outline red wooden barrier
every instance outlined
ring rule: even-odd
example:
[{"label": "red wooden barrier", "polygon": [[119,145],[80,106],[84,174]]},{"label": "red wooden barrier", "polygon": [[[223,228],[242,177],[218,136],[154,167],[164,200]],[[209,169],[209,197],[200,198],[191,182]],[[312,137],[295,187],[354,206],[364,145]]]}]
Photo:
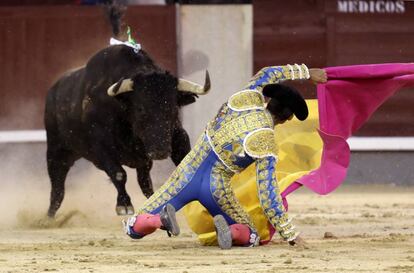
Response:
[{"label": "red wooden barrier", "polygon": [[[107,46],[112,33],[110,25],[104,15],[102,8],[97,6],[18,6],[14,7],[0,7],[0,61],[0,130],[35,129],[43,128],[43,118],[44,100],[47,90],[61,74],[70,69],[84,65],[88,58],[97,51]],[[175,6],[132,6],[128,7],[124,21],[132,28],[136,39],[157,61],[160,65],[176,73],[176,62]]]},{"label": "red wooden barrier", "polygon": [[[292,63],[306,63],[313,67],[375,63],[398,62],[414,62],[414,2],[393,0],[383,1],[314,0],[288,1],[260,0],[254,2],[254,66],[256,71],[263,66]],[[370,120],[357,134],[371,136],[414,136],[414,90],[403,90],[391,98],[372,116]],[[305,91],[305,97],[315,97],[315,88],[310,84],[295,84],[299,88]]]}]

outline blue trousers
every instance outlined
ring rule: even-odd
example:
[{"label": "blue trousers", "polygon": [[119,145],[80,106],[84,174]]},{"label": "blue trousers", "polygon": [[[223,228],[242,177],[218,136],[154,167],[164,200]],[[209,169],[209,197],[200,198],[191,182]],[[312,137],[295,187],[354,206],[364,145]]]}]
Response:
[{"label": "blue trousers", "polygon": [[209,144],[207,136],[203,134],[189,154],[183,160],[172,174],[165,184],[158,189],[144,204],[142,208],[138,210],[137,214],[146,213],[157,214],[167,204],[171,204],[177,211],[187,204],[195,200],[199,201],[209,212],[213,217],[218,214],[222,214],[230,225],[236,223],[249,225],[253,229],[255,229],[249,217],[240,204],[235,196],[230,183],[231,177],[235,174],[222,163]]}]

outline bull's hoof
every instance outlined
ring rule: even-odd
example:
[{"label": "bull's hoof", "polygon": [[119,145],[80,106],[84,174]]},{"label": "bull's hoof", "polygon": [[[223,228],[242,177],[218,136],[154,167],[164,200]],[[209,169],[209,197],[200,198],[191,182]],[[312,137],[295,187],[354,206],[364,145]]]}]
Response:
[{"label": "bull's hoof", "polygon": [[133,215],[134,213],[134,207],[131,205],[127,206],[116,206],[116,211],[117,215]]},{"label": "bull's hoof", "polygon": [[145,191],[143,192],[144,196],[148,199],[154,194],[154,191],[152,190],[148,190],[150,191]]}]

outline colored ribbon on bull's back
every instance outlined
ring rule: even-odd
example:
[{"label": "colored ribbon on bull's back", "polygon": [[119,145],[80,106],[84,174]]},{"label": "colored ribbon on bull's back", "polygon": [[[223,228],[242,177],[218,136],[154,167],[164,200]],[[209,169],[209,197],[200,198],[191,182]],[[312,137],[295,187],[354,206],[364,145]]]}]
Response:
[{"label": "colored ribbon on bull's back", "polygon": [[[327,68],[328,82],[317,86],[317,100],[307,100],[310,115],[304,123],[295,119],[276,127],[276,142],[279,147],[279,158],[276,169],[277,177],[281,192],[284,197],[302,185],[319,194],[328,194],[337,188],[345,179],[350,159],[350,150],[346,140],[365,123],[377,108],[398,90],[408,87],[414,87],[414,64],[383,64],[334,67]],[[274,231],[262,211],[257,195],[255,167],[252,165],[241,173],[234,176],[232,180],[232,185],[237,197],[251,217],[257,227],[262,240],[267,241],[271,239]],[[200,241],[204,244],[214,244],[216,240],[212,218],[199,202],[194,202],[185,207],[184,211],[190,228],[199,235]]]}]

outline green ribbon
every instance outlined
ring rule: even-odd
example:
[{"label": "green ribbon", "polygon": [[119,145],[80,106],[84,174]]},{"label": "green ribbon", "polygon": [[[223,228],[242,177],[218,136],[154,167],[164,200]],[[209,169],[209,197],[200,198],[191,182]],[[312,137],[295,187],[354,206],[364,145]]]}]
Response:
[{"label": "green ribbon", "polygon": [[127,29],[128,41],[130,44],[135,45],[137,44],[135,40],[132,38],[131,31],[130,27],[128,25]]}]

